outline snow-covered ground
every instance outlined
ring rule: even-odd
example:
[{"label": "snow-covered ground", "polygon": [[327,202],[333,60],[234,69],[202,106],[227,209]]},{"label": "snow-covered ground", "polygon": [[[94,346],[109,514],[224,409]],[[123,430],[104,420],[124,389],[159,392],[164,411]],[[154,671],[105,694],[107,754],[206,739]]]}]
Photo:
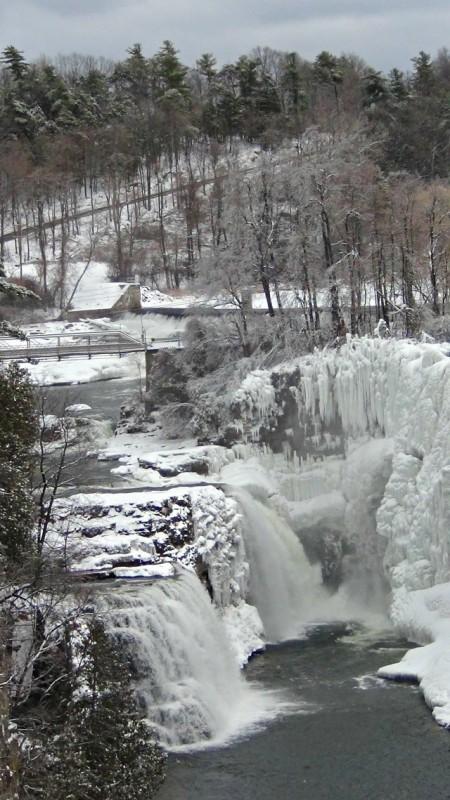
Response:
[{"label": "snow-covered ground", "polygon": [[22,363],[29,373],[32,379],[36,384],[44,386],[57,385],[68,385],[123,378],[139,378],[145,368],[142,355],[120,357],[116,356],[100,357],[92,357],[92,359],[69,359],[62,361],[43,360],[35,364]]}]

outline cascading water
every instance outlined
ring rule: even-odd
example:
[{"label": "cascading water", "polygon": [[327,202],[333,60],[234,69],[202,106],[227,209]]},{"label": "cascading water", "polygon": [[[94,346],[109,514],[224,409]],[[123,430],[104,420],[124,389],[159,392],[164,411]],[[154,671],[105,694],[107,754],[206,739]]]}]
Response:
[{"label": "cascading water", "polygon": [[273,703],[270,694],[264,693],[254,684],[246,682],[232,653],[221,619],[202,584],[195,574],[186,571],[177,578],[150,583],[137,583],[116,587],[101,600],[106,624],[113,636],[121,642],[128,653],[136,678],[137,697],[162,743],[170,749],[222,742],[267,716]]},{"label": "cascading water", "polygon": [[246,554],[250,565],[250,594],[249,599],[257,608],[261,618],[267,641],[276,642],[297,637],[303,633],[303,624],[311,618],[314,606],[321,591],[320,568],[311,566],[304,553],[302,545],[286,521],[274,510],[253,497],[247,490],[232,488],[231,492],[242,510],[244,519],[243,528]]}]

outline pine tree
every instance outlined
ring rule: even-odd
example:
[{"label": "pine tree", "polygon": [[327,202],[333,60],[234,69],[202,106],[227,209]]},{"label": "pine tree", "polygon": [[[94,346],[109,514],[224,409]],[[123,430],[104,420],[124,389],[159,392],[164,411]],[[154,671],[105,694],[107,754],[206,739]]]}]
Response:
[{"label": "pine tree", "polygon": [[175,91],[187,101],[190,99],[190,92],[186,81],[187,69],[182,65],[177,53],[178,52],[172,42],[165,40],[159,51],[153,60],[154,71],[157,84],[157,92],[160,97],[165,95],[166,93]]},{"label": "pine tree", "polygon": [[80,665],[74,681],[72,694],[65,707],[61,729],[47,749],[47,762],[40,777],[41,786],[47,800],[151,800],[163,779],[165,757],[153,737],[147,724],[139,716],[131,687],[129,670],[120,656],[99,620],[93,618],[83,633],[77,633],[77,660]]},{"label": "pine tree", "polygon": [[343,82],[343,75],[337,58],[327,51],[322,51],[315,60],[313,67],[314,78],[318,84],[327,85],[333,88],[337,110],[339,107],[338,86]]},{"label": "pine tree", "polygon": [[22,563],[31,546],[31,532],[34,515],[34,509],[30,491],[31,473],[33,461],[33,448],[37,435],[37,424],[34,393],[30,380],[17,364],[13,363],[6,370],[0,371],[0,554],[4,561],[5,568],[10,569]]},{"label": "pine tree", "polygon": [[149,95],[150,81],[150,71],[149,64],[142,52],[141,44],[137,43],[128,49],[128,57],[124,64],[124,70],[126,78],[128,82],[128,90],[134,101],[139,103],[147,99]]},{"label": "pine tree", "polygon": [[305,96],[301,86],[301,81],[299,69],[299,60],[298,56],[294,51],[286,55],[283,61],[283,68],[281,80],[281,84],[284,90],[286,99],[285,103],[287,112],[296,116],[305,108]]},{"label": "pine tree", "polygon": [[408,91],[403,72],[395,68],[390,71],[389,76],[389,90],[391,94],[396,100],[401,102],[406,99],[408,95]]},{"label": "pine tree", "polygon": [[428,96],[432,93],[435,83],[435,77],[434,70],[430,55],[421,50],[419,55],[411,60],[414,66],[413,79],[413,86],[417,94]]},{"label": "pine tree", "polygon": [[210,53],[204,53],[197,61],[197,68],[200,74],[205,77],[209,88],[210,87],[217,73],[216,70],[216,60],[214,56]]},{"label": "pine tree", "polygon": [[29,67],[24,58],[23,53],[12,45],[8,45],[3,51],[1,60],[7,67],[12,74],[16,81],[20,81],[28,71]]},{"label": "pine tree", "polygon": [[385,79],[380,72],[371,72],[365,77],[364,84],[364,105],[369,107],[374,106],[386,100],[388,96],[388,91]]}]

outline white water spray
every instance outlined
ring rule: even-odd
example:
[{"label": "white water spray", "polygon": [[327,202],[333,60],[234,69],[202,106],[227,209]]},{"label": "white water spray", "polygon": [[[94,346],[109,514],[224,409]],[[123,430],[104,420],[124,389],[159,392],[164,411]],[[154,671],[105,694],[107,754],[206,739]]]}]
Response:
[{"label": "white water spray", "polygon": [[125,651],[129,653],[136,676],[137,697],[162,743],[170,749],[222,743],[266,717],[274,704],[272,696],[245,680],[233,655],[220,617],[203,586],[195,574],[186,572],[177,578],[148,584],[138,583],[114,588],[104,599],[105,621],[113,636],[123,643]]},{"label": "white water spray", "polygon": [[233,489],[233,495],[241,507],[244,518],[243,529],[246,553],[250,566],[250,602],[254,603],[260,613],[267,641],[276,642],[300,637],[304,631],[303,624],[312,618],[321,588],[320,568],[311,566],[306,557],[302,545],[288,524],[276,511],[257,500],[244,489]]}]

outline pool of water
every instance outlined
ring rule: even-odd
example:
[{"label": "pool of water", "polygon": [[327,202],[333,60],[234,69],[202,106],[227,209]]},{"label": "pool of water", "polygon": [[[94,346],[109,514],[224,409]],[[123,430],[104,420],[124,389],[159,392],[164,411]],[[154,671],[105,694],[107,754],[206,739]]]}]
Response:
[{"label": "pool of water", "polygon": [[[68,405],[83,403],[90,406],[92,410],[83,412],[82,416],[90,416],[103,420],[110,420],[115,427],[119,419],[121,404],[137,399],[142,388],[138,379],[117,379],[109,381],[94,382],[70,386],[59,386],[45,387],[42,391],[46,399],[46,412],[61,416]],[[64,475],[65,485],[59,490],[59,495],[93,491],[99,488],[121,488],[124,484],[123,478],[114,475],[111,470],[116,464],[109,461],[98,461],[96,456],[88,457],[82,445],[80,450],[71,450],[67,459]]]},{"label": "pool of water", "polygon": [[260,682],[268,688],[282,690],[298,708],[226,747],[184,755],[170,755],[167,780],[158,794],[158,800],[439,800],[450,797],[450,734],[436,725],[417,687],[384,681],[376,677],[377,667],[400,659],[408,645],[390,632],[375,633],[359,628],[350,630],[340,626],[324,626],[312,630],[308,640],[269,648],[251,662],[247,669],[247,678]]},{"label": "pool of water", "polygon": [[103,381],[65,386],[57,386],[45,387],[41,390],[47,399],[48,413],[62,414],[66,406],[78,403],[83,403],[91,406],[91,411],[82,413],[87,416],[92,415],[111,420],[115,423],[119,420],[121,404],[138,396],[142,388],[138,379],[116,379],[108,381]]}]

